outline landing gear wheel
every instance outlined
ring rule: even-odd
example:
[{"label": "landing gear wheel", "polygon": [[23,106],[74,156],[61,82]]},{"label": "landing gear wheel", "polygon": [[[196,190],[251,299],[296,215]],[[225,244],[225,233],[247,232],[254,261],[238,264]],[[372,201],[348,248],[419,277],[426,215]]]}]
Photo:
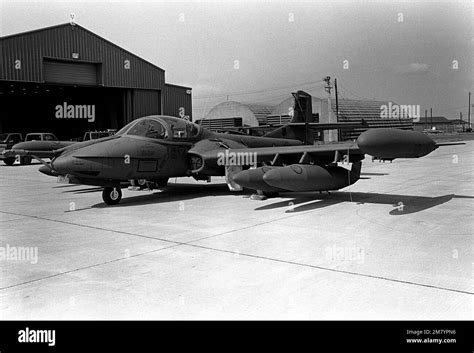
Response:
[{"label": "landing gear wheel", "polygon": [[262,194],[258,194],[258,193],[256,194],[252,194],[250,197],[251,200],[255,200],[260,201],[266,200],[268,198],[264,195]]},{"label": "landing gear wheel", "polygon": [[156,185],[160,188],[166,187],[168,182],[168,179],[170,178],[163,178],[161,179],[157,179],[156,181]]},{"label": "landing gear wheel", "polygon": [[20,157],[20,164],[23,165],[27,165],[31,164],[32,158],[31,156],[22,156],[24,157]]},{"label": "landing gear wheel", "polygon": [[121,200],[122,196],[122,192],[120,188],[118,187],[105,187],[103,190],[102,195],[103,201],[108,205],[113,205],[118,204]]},{"label": "landing gear wheel", "polygon": [[15,163],[15,158],[13,157],[7,157],[9,158],[5,158],[3,161],[6,165],[11,166]]}]

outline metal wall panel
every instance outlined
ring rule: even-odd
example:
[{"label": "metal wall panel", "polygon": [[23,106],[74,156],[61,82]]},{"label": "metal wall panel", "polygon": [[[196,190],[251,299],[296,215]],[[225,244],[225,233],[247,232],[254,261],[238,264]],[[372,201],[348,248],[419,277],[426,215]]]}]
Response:
[{"label": "metal wall panel", "polygon": [[163,114],[173,116],[184,118],[188,116],[190,121],[192,119],[192,100],[191,89],[188,87],[176,86],[178,85],[165,84],[163,91]]},{"label": "metal wall panel", "polygon": [[61,25],[15,35],[0,38],[0,80],[39,82],[44,82],[42,69],[43,63],[43,58],[98,63],[102,63],[101,73],[103,85],[109,87],[139,88],[146,89],[162,89],[164,84],[164,70],[121,48],[78,25],[63,24]]}]

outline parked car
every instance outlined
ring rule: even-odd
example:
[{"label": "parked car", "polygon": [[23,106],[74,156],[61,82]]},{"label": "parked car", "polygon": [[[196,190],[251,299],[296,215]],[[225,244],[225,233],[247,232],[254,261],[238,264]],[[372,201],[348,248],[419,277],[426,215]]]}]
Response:
[{"label": "parked car", "polygon": [[423,133],[428,134],[440,134],[444,132],[442,130],[438,130],[434,127],[431,129],[425,129],[424,128]]},{"label": "parked car", "polygon": [[18,157],[21,165],[25,165],[30,164],[33,156],[40,158],[52,158],[55,150],[74,144],[76,142],[70,141],[60,141],[53,133],[30,133],[26,135],[24,142],[17,143],[10,148],[12,149],[5,149],[2,153],[5,161],[11,162],[11,164],[5,163],[8,165],[12,165]]},{"label": "parked car", "polygon": [[82,141],[87,141],[101,138],[111,136],[117,131],[115,130],[114,130],[108,129],[110,130],[102,131],[89,131],[85,133],[83,138]]},{"label": "parked car", "polygon": [[25,141],[59,141],[59,139],[52,133],[30,133],[26,135]]},{"label": "parked car", "polygon": [[0,159],[3,159],[3,162],[8,165],[12,165],[15,161],[15,157],[13,157],[5,158],[2,153],[4,150],[8,150],[10,149],[16,144],[23,141],[23,137],[21,133],[3,133],[1,134],[0,135]]}]

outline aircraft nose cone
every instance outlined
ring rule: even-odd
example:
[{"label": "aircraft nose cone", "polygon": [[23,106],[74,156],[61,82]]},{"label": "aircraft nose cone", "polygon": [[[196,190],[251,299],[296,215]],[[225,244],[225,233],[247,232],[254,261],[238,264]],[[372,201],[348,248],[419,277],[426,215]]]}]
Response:
[{"label": "aircraft nose cone", "polygon": [[56,157],[51,163],[52,168],[57,172],[64,175],[70,172],[72,167],[72,161],[70,157]]},{"label": "aircraft nose cone", "polygon": [[44,165],[39,168],[39,172],[40,172],[44,174],[50,176],[57,176],[57,173],[54,173],[52,169]]}]

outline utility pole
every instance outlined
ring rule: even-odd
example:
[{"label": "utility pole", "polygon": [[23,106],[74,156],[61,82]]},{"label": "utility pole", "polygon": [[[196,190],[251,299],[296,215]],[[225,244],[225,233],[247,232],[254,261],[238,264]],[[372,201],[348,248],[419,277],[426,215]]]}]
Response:
[{"label": "utility pole", "polygon": [[462,126],[463,132],[465,132],[465,128],[462,118],[462,111],[460,111],[460,123]]},{"label": "utility pole", "polygon": [[[331,89],[332,89],[330,76],[326,76],[323,80],[326,84],[324,88],[328,94],[327,102],[328,106],[328,113],[327,120],[323,122],[331,123],[334,123],[332,115],[331,102]],[[338,130],[325,130],[323,133],[325,143],[326,142],[333,142],[338,140],[337,131]]]},{"label": "utility pole", "polygon": [[430,129],[434,128],[433,127],[432,118],[433,117],[432,112],[432,108],[430,108]]},{"label": "utility pole", "polygon": [[[337,79],[334,79],[335,96],[336,102],[336,119],[338,123],[339,121],[339,117],[338,100],[338,94],[337,83]],[[338,140],[340,141],[342,138],[342,131],[340,130],[338,130]]]},{"label": "utility pole", "polygon": [[428,124],[427,123],[427,109],[425,109],[425,118],[424,125],[424,129],[426,129]]},{"label": "utility pole", "polygon": [[468,128],[471,128],[471,121],[470,116],[471,118],[470,114],[471,102],[470,97],[471,99],[471,93],[470,91],[468,95],[469,97],[468,112]]}]

